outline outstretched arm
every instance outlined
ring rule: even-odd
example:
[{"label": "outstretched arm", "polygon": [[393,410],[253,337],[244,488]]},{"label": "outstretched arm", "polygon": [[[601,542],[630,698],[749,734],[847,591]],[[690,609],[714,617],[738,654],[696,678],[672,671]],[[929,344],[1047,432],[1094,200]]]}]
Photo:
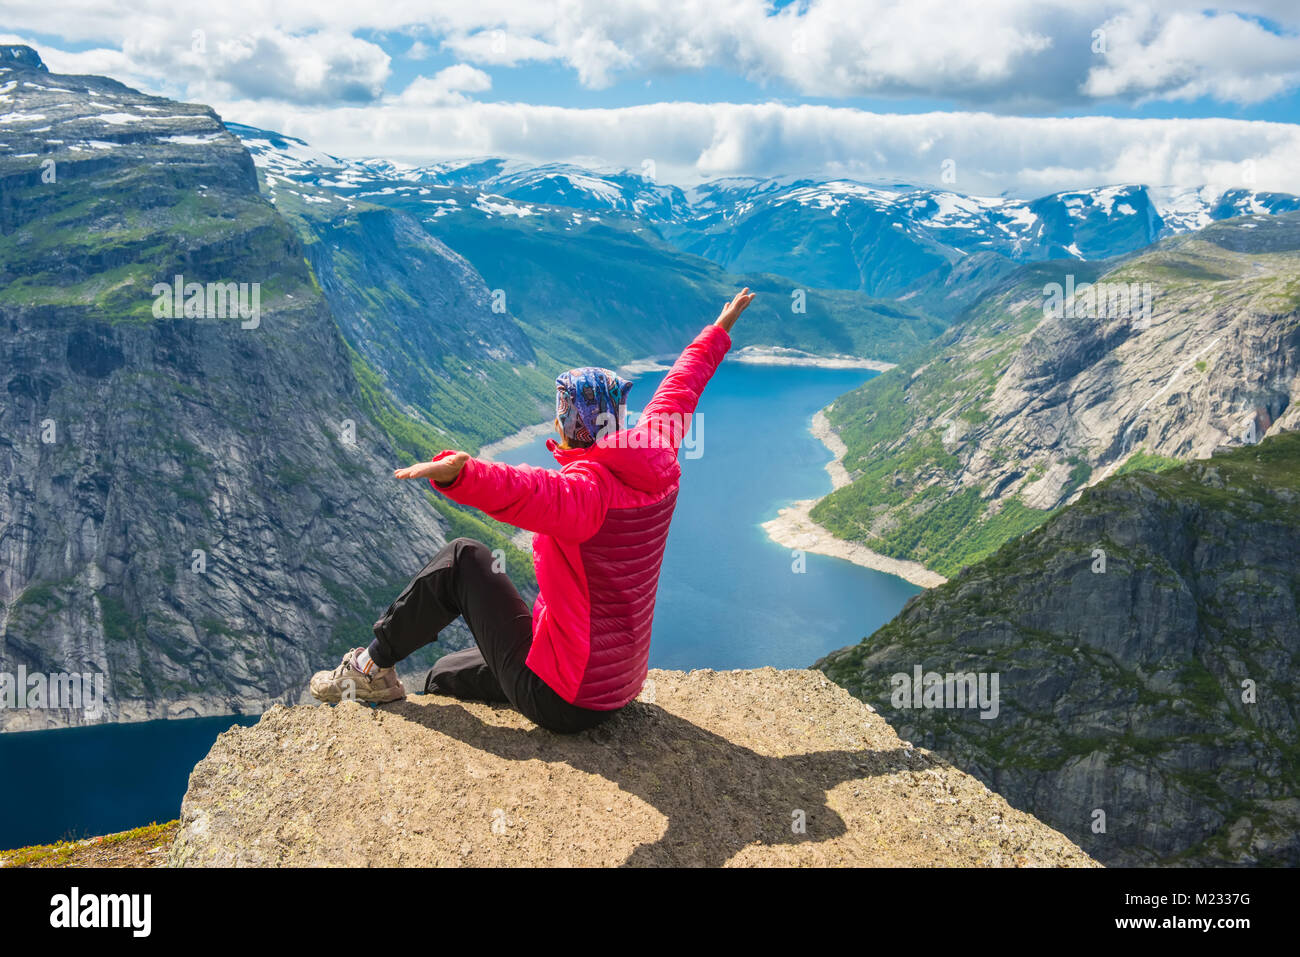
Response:
[{"label": "outstretched arm", "polygon": [[394,471],[397,478],[428,478],[435,489],[453,500],[479,509],[497,520],[528,530],[580,543],[595,534],[604,520],[607,506],[603,474],[596,468],[573,467],[564,472],[527,466],[513,466],[470,458],[467,453],[447,450],[430,461]]},{"label": "outstretched arm", "polygon": [[730,331],[754,297],[747,287],[725,305],[717,320],[709,326],[685,349],[642,412],[639,424],[644,424],[665,436],[675,448],[679,447],[686,428],[686,418],[693,414],[703,390],[721,362],[731,344]]}]

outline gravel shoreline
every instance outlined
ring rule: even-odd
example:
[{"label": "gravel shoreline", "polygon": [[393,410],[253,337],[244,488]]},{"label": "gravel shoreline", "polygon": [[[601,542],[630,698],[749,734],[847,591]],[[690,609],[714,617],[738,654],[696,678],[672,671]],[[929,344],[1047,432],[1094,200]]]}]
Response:
[{"label": "gravel shoreline", "polygon": [[747,346],[733,352],[728,356],[729,360],[746,364],[796,366],[836,369],[866,369],[882,372],[895,368],[896,364],[879,360],[845,355],[822,356],[784,347],[758,346]]}]

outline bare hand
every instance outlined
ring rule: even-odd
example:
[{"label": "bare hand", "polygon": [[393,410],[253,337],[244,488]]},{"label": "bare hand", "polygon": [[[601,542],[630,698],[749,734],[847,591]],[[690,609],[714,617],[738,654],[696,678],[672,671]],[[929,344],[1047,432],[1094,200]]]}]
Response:
[{"label": "bare hand", "polygon": [[715,324],[723,327],[725,331],[730,332],[735,323],[757,294],[750,293],[749,288],[747,286],[725,305]]},{"label": "bare hand", "polygon": [[395,470],[394,477],[400,479],[416,479],[429,478],[440,484],[449,484],[458,476],[461,470],[470,457],[467,453],[459,451],[434,461],[420,463]]}]

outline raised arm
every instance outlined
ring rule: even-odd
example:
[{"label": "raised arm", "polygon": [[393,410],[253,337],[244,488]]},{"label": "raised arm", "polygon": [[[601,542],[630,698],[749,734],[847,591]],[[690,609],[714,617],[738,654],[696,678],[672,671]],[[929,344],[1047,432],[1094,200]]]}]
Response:
[{"label": "raised arm", "polygon": [[679,447],[686,428],[687,417],[693,414],[704,389],[731,345],[730,329],[755,296],[746,288],[726,304],[717,320],[700,333],[679,357],[642,412],[639,424],[665,435],[675,449]]},{"label": "raised arm", "polygon": [[524,465],[514,466],[471,458],[466,453],[447,450],[429,462],[397,470],[394,475],[399,478],[428,478],[432,487],[454,501],[477,508],[495,519],[528,530],[553,536],[559,539],[580,542],[592,537],[603,522],[608,507],[607,476],[600,467],[580,464],[563,472]]}]

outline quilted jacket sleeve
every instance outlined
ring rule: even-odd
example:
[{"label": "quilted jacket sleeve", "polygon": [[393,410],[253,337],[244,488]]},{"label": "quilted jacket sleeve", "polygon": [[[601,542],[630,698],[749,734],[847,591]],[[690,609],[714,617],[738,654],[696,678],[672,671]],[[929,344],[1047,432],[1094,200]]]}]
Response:
[{"label": "quilted jacket sleeve", "polygon": [[641,414],[638,425],[644,425],[668,441],[674,449],[679,447],[703,391],[731,345],[731,338],[726,330],[715,324],[709,324],[681,354]]},{"label": "quilted jacket sleeve", "polygon": [[[604,521],[609,501],[609,476],[601,467],[580,463],[561,471],[524,465],[514,466],[470,458],[450,485],[443,487],[430,480],[432,488],[454,501],[480,509],[494,519],[528,530],[575,542],[584,541],[594,535]],[[435,456],[435,460],[453,452],[447,449]]]}]

